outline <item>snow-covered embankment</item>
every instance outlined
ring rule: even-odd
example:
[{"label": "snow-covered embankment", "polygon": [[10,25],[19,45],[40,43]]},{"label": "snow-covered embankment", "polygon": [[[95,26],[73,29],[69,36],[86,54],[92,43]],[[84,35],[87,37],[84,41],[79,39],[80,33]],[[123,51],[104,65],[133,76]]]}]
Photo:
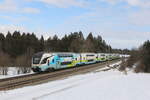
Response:
[{"label": "snow-covered embankment", "polygon": [[13,90],[0,92],[0,96],[1,100],[149,100],[150,96],[150,92],[149,91],[150,89],[149,85],[150,81],[150,75],[142,73],[138,74],[132,73],[131,71],[126,75],[122,73],[115,69],[113,69],[108,71],[102,72],[99,70],[95,71],[91,73],[80,75],[72,76],[65,79],[51,82],[35,86],[24,87],[24,88]]}]

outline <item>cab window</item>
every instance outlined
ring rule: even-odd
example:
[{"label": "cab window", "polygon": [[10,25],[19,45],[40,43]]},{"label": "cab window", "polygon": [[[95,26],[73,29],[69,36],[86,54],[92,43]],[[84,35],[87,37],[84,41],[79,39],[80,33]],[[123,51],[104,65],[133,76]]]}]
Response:
[{"label": "cab window", "polygon": [[41,64],[45,64],[47,61],[47,60],[49,57],[45,58],[44,58],[41,63]]},{"label": "cab window", "polygon": [[33,64],[39,64],[40,60],[40,58],[33,58]]}]

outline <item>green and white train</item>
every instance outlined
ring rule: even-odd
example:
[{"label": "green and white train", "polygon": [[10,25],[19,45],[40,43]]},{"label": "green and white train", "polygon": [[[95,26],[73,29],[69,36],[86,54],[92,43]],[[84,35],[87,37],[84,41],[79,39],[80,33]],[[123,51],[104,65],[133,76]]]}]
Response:
[{"label": "green and white train", "polygon": [[38,72],[49,71],[59,69],[65,68],[74,67],[82,65],[92,64],[101,62],[117,59],[121,58],[119,54],[102,53],[73,53],[69,52],[61,53],[62,52],[58,53],[52,53],[40,52],[38,53],[37,53],[33,56],[32,61],[32,69],[34,72]]}]

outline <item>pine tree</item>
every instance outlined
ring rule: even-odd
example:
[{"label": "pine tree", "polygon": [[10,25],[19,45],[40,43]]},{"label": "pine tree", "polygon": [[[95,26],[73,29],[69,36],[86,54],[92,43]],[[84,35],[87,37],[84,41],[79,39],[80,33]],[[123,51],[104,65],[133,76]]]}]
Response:
[{"label": "pine tree", "polygon": [[66,35],[60,40],[60,44],[59,48],[60,46],[60,51],[63,52],[69,52],[69,48],[68,48],[70,43],[69,39],[67,35]]},{"label": "pine tree", "polygon": [[84,48],[86,53],[87,52],[94,52],[95,51],[94,40],[92,33],[88,33],[90,34],[88,35],[86,40],[85,43]]},{"label": "pine tree", "polygon": [[12,37],[10,32],[8,32],[6,36],[5,43],[5,47],[4,45],[5,51],[5,52],[9,54],[11,57],[12,55]]},{"label": "pine tree", "polygon": [[4,44],[5,38],[3,34],[1,32],[0,35],[0,52],[4,52]]},{"label": "pine tree", "polygon": [[40,47],[39,45],[39,51],[44,51],[44,44],[45,46],[44,37],[42,35],[39,41],[40,43],[39,42]]},{"label": "pine tree", "polygon": [[150,61],[149,63],[150,59],[150,41],[149,40],[145,42],[143,46],[142,55],[141,53],[142,57],[142,62],[145,66],[145,70],[143,71],[148,72],[150,72]]},{"label": "pine tree", "polygon": [[22,46],[21,41],[21,37],[20,32],[14,31],[13,35],[12,36],[12,41],[11,45],[12,43],[11,54],[13,57],[18,57],[16,56],[21,55],[22,51],[21,53],[21,44]]}]

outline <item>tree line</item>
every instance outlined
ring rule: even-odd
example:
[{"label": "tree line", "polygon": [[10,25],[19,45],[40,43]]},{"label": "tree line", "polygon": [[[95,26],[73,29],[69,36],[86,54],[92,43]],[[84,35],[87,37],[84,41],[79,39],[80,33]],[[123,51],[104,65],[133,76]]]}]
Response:
[{"label": "tree line", "polygon": [[34,54],[38,52],[44,51],[49,52],[77,52],[75,53],[84,52],[112,52],[112,50],[111,46],[106,43],[105,40],[104,41],[100,35],[99,35],[95,37],[92,33],[91,34],[90,32],[86,38],[84,37],[82,32],[75,32],[68,34],[70,35],[65,35],[61,38],[60,38],[56,35],[52,36],[54,37],[49,37],[46,41],[42,35],[41,38],[39,38],[33,33],[20,33],[19,31],[15,31],[12,33],[8,32],[5,37],[4,33],[0,33],[0,65],[1,67],[6,66],[16,66],[27,67],[31,66],[31,59],[33,55]]},{"label": "tree line", "polygon": [[130,57],[126,62],[125,61],[123,67],[122,65],[120,69],[123,70],[127,67],[132,68],[134,68],[134,71],[138,73],[139,72],[143,72],[150,73],[150,41],[148,40],[144,42],[143,45],[142,44],[139,48],[131,50],[130,53],[131,56]]}]

